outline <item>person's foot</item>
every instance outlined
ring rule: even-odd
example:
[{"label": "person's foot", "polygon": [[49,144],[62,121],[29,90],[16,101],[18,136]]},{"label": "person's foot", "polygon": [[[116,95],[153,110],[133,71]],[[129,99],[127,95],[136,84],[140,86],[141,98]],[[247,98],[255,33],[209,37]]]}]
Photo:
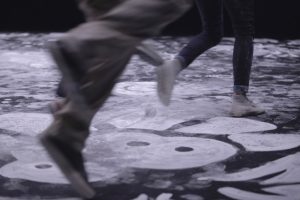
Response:
[{"label": "person's foot", "polygon": [[73,147],[68,141],[64,141],[53,135],[48,133],[54,128],[50,126],[40,137],[41,142],[50,156],[54,161],[71,184],[75,191],[77,191],[83,198],[90,199],[95,196],[95,192],[89,184],[87,179],[87,175],[85,170],[83,157],[81,151]]},{"label": "person's foot", "polygon": [[253,116],[259,115],[265,113],[265,110],[261,108],[248,99],[246,95],[240,94],[233,94],[232,101],[231,115],[234,117],[238,117]]},{"label": "person's foot", "polygon": [[167,61],[163,64],[157,68],[157,90],[158,96],[162,104],[166,106],[170,104],[170,101],[175,82],[177,76],[180,71],[181,71],[182,67],[180,61],[177,59],[173,59],[175,60]]}]

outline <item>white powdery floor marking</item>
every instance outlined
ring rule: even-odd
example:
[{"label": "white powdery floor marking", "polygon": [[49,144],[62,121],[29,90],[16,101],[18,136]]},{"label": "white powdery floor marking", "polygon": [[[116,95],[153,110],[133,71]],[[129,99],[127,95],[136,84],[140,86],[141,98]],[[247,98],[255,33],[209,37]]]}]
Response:
[{"label": "white powdery floor marking", "polygon": [[[87,163],[88,171],[91,171],[93,175],[91,181],[107,180],[119,173],[119,168],[114,169],[109,165],[103,164],[108,162],[121,163],[125,167],[156,169],[184,169],[198,167],[208,164],[226,159],[238,152],[232,145],[215,140],[209,139],[186,137],[163,137],[152,134],[144,133],[116,133],[114,134],[92,134],[98,136],[104,145],[97,144],[97,137],[91,137],[92,143],[88,146],[95,151],[87,151],[87,154],[93,154],[91,163]],[[17,141],[13,140],[13,144],[8,146],[10,148],[5,152],[14,156],[18,160],[3,166],[0,170],[0,174],[5,177],[26,179],[40,182],[59,183],[67,183],[59,171],[51,162],[41,146],[39,146],[35,137],[39,133],[43,131],[52,121],[50,114],[30,113],[9,113],[11,114],[0,115],[0,128],[1,128],[21,133],[21,136]],[[99,154],[108,154],[107,157],[102,158]]]},{"label": "white powdery floor marking", "polygon": [[[69,182],[53,162],[47,160],[46,154],[44,157],[44,161],[25,161],[25,159],[15,161],[3,166],[0,170],[0,175],[4,177],[10,178],[14,178],[27,180],[44,183],[63,184],[69,184]],[[92,172],[92,176],[90,176],[89,181],[93,182],[109,180],[117,175],[114,171],[110,169],[105,167],[105,168],[95,163],[87,162],[85,165],[88,172]]]},{"label": "white powdery floor marking", "polygon": [[262,166],[255,168],[251,169],[247,169],[237,172],[228,174],[224,174],[212,176],[205,176],[197,178],[199,181],[208,180],[212,180],[225,182],[240,181],[247,181],[255,179],[276,173],[283,172],[283,173],[272,178],[262,181],[261,184],[264,185],[280,183],[281,184],[285,183],[289,184],[298,183],[300,182],[300,153],[295,153],[297,154],[290,155],[280,159],[270,162]]},{"label": "white powdery floor marking", "polygon": [[[213,85],[210,84],[210,82],[193,83],[179,82],[174,86],[173,95],[172,93],[173,98],[181,98],[197,96],[202,95],[207,95],[220,90],[220,87],[224,86],[224,81],[219,82],[215,80]],[[118,95],[141,96],[157,96],[157,92],[156,90],[157,86],[157,82],[144,82],[140,81],[142,82],[121,82],[117,84],[116,85],[113,91],[113,94]],[[225,89],[223,87],[224,92],[230,92],[230,89],[228,85]]]},{"label": "white powdery floor marking", "polygon": [[63,175],[56,166],[52,163],[48,161],[47,161],[25,162],[20,160],[9,163],[1,168],[0,169],[0,175],[4,177],[10,178],[14,178],[28,180],[39,182],[50,183],[60,183],[67,184],[68,182]]},{"label": "white powdery floor marking", "polygon": [[[50,114],[38,113],[25,113],[17,112],[15,113],[10,113],[2,115],[0,115],[0,128],[24,134],[24,135],[35,136],[41,133],[50,125],[53,120],[52,116]],[[91,127],[91,131],[93,131],[98,130],[93,127]]]},{"label": "white powdery floor marking", "polygon": [[114,133],[101,135],[97,134],[90,139],[90,143],[88,145],[90,149],[90,154],[99,155],[99,152],[109,151],[111,156],[106,158],[101,156],[98,161],[96,156],[89,156],[101,166],[103,166],[102,162],[105,162],[105,159],[112,161],[119,162],[126,167],[153,169],[164,169],[169,170],[193,168],[200,167],[208,164],[226,159],[234,155],[238,151],[232,145],[219,141],[211,139],[198,138],[192,137],[164,137],[152,134],[144,133],[125,132],[121,133]]},{"label": "white powdery floor marking", "polygon": [[[225,115],[228,111],[226,110],[230,104],[227,97],[223,96],[218,96],[218,98],[212,99],[208,97],[189,99],[184,99],[174,98],[170,106],[166,107],[161,105],[156,97],[157,96],[145,95],[118,95],[108,100],[108,101],[96,116],[93,122],[96,128],[98,123],[108,123],[118,128],[136,128],[140,129],[163,130],[167,129],[176,124],[195,119],[205,119],[213,117],[217,115]],[[133,94],[140,94],[138,91]]]},{"label": "white powdery floor marking", "polygon": [[275,125],[268,123],[258,121],[244,118],[219,117],[215,117],[215,118],[210,119],[203,123],[191,126],[184,127],[179,129],[177,129],[177,131],[187,133],[196,133],[211,134],[215,135],[224,134],[235,134],[251,132],[258,132],[270,130],[273,130],[277,128]]},{"label": "white powdery floor marking", "polygon": [[156,86],[155,82],[119,82],[121,83],[117,83],[112,92],[114,95],[118,95],[141,96],[155,96],[156,94]]},{"label": "white powdery floor marking", "polygon": [[275,151],[286,150],[298,147],[300,146],[300,135],[298,134],[262,134],[252,133],[248,134],[244,134],[230,135],[229,138],[230,139],[236,142],[241,144],[245,147],[247,151],[259,151],[263,152],[268,151]]},{"label": "white powdery floor marking", "polygon": [[117,107],[104,111],[99,112],[94,121],[95,125],[98,123],[108,123],[118,128],[131,128],[144,129],[159,130],[163,130],[167,129],[176,124],[184,122],[190,120],[194,118],[199,118],[215,116],[215,114],[220,107],[219,113],[220,112],[222,105],[215,105],[215,103],[207,99],[197,99],[199,100],[181,101],[176,101],[171,105],[167,108],[157,104],[151,102],[149,103],[140,103],[139,106],[131,107],[133,106],[123,106],[122,109]]},{"label": "white powdery floor marking", "polygon": [[52,119],[51,115],[47,114],[37,113],[7,113],[9,114],[0,115],[0,128],[28,135],[34,136],[40,133],[45,130],[47,126],[49,126],[52,121]]},{"label": "white powdery floor marking", "polygon": [[[300,198],[300,184],[296,184],[294,185],[282,186],[278,186],[266,188],[263,190],[272,193],[278,194],[286,197],[286,200],[299,200]],[[273,198],[272,200],[274,200]]]},{"label": "white powdery floor marking", "polygon": [[[224,195],[233,199],[240,200],[299,200],[299,189],[299,185],[296,186],[288,186],[289,188],[288,192],[284,192],[284,190],[277,191],[279,190],[272,190],[272,188],[269,188],[268,191],[271,192],[277,193],[278,195],[263,194],[251,192],[243,190],[236,188],[230,187],[226,187],[218,189],[219,192]],[[293,187],[294,187],[293,192],[292,189]],[[295,188],[297,188],[298,186],[298,189]],[[293,193],[288,193],[291,192]]]},{"label": "white powdery floor marking", "polygon": [[[0,65],[9,64],[7,63],[19,64],[21,64],[17,66],[27,69],[29,65],[30,66],[32,71],[33,70],[39,70],[42,68],[49,68],[53,63],[52,61],[46,52],[42,51],[0,51],[0,59],[1,57]],[[12,68],[8,66],[5,66],[9,69],[10,69]],[[40,74],[38,75],[45,76],[41,74]]]}]

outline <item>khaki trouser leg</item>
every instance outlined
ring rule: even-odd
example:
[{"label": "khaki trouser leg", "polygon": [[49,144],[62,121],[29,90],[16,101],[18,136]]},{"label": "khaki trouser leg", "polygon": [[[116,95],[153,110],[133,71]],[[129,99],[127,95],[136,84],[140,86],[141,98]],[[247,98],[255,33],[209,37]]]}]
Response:
[{"label": "khaki trouser leg", "polygon": [[[86,101],[86,106],[75,105],[71,100],[64,106],[62,110],[55,114],[55,120],[53,124],[58,124],[59,130],[55,132],[59,137],[64,138],[73,143],[81,149],[84,147],[84,143],[89,134],[88,129],[94,115],[103,104],[109,95],[117,79],[122,72],[135,51],[136,47],[143,40],[158,34],[162,28],[180,16],[190,7],[192,0],[124,0],[104,14],[99,12],[99,16],[95,17],[91,21],[84,23],[67,33],[60,41],[71,53],[77,57],[77,62],[84,68],[85,72],[80,82],[81,87],[80,92]],[[94,8],[99,9],[97,3],[101,3],[101,0],[98,1],[94,0]]]},{"label": "khaki trouser leg", "polygon": [[105,14],[121,3],[127,0],[101,0],[103,1],[95,0],[78,0],[78,5],[80,9],[84,14],[87,21],[93,21],[98,19]]}]

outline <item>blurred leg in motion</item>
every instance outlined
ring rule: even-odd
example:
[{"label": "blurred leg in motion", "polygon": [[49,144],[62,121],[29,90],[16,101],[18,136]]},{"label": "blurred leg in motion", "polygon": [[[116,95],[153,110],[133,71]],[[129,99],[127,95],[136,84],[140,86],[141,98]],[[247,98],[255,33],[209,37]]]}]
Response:
[{"label": "blurred leg in motion", "polygon": [[[49,44],[50,52],[62,74],[67,98],[57,111],[53,113],[54,120],[50,126],[41,135],[40,139],[49,154],[56,163],[78,193],[85,198],[92,198],[95,194],[95,192],[88,182],[88,177],[84,165],[84,159],[82,153],[86,140],[89,135],[89,128],[93,117],[109,96],[114,85],[117,79],[123,71],[131,57],[136,51],[137,46],[144,40],[159,33],[167,24],[175,20],[191,7],[192,0],[121,0],[112,6],[108,3],[109,11],[103,13],[102,6],[106,6],[105,2],[111,2],[111,0],[85,0],[81,6],[89,21],[78,26],[70,31],[57,41]],[[90,13],[94,14],[90,17]]]},{"label": "blurred leg in motion", "polygon": [[230,16],[235,36],[235,41],[233,55],[233,68],[234,82],[231,115],[235,117],[241,117],[251,115],[258,115],[264,113],[264,110],[248,99],[247,95],[249,84],[252,63],[253,51],[254,25],[254,0],[196,0],[197,5],[202,21],[202,32],[191,40],[179,53],[173,60],[167,61],[157,69],[157,90],[160,101],[165,105],[169,106],[175,81],[180,71],[186,68],[199,56],[204,52],[212,47],[216,46],[220,42],[223,35],[223,3]]},{"label": "blurred leg in motion", "polygon": [[[98,7],[97,2],[89,0],[78,0],[78,5],[85,15],[87,21],[94,21],[101,18],[101,16],[102,16],[107,13],[111,10],[116,6],[124,1],[125,0],[115,0],[101,1],[103,2],[100,7],[99,5]],[[137,46],[135,54],[139,56],[141,59],[150,64],[156,66],[163,64],[163,59],[154,51],[152,46],[147,41],[143,41],[139,46]],[[64,87],[63,80],[61,80],[58,85],[56,92],[56,94],[58,98],[62,98],[66,97],[66,93]],[[52,102],[49,106],[51,113],[56,112],[61,106],[65,101],[61,100],[63,99],[59,99],[56,101]]]},{"label": "blurred leg in motion", "polygon": [[220,42],[223,35],[223,5],[222,0],[195,0],[197,7],[201,17],[202,32],[191,39],[186,46],[183,47],[173,60],[167,61],[161,66],[157,68],[157,85],[158,95],[161,102],[166,106],[170,104],[172,93],[177,76],[180,72],[182,70],[186,68],[199,56],[204,52],[212,47],[216,45]]}]

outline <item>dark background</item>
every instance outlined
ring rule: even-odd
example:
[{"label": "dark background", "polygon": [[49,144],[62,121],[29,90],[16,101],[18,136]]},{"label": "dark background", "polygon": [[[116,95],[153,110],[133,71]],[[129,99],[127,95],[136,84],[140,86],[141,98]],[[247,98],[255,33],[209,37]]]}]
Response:
[{"label": "dark background", "polygon": [[[68,30],[83,21],[83,16],[78,10],[74,1],[75,0],[1,0],[0,15],[0,32],[59,32]],[[300,38],[300,0],[256,0],[256,37],[262,38],[266,37],[280,39],[293,39]],[[164,31],[164,35],[192,35],[201,32],[201,25],[199,16],[196,9],[194,8],[180,19],[167,27]],[[225,36],[232,36],[230,21],[226,13],[225,16]]]}]

